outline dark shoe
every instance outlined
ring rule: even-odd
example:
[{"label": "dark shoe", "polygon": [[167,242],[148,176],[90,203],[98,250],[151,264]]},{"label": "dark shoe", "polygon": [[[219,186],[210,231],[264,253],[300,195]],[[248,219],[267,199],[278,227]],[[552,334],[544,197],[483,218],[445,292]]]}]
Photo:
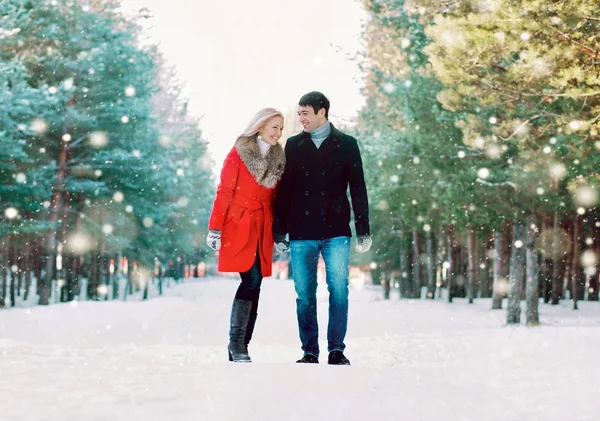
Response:
[{"label": "dark shoe", "polygon": [[328,364],[331,365],[350,365],[350,361],[345,357],[342,351],[336,350],[337,351],[332,351],[329,355],[328,360]]},{"label": "dark shoe", "polygon": [[250,316],[252,306],[252,302],[250,301],[235,299],[232,306],[229,337],[230,337],[228,348],[229,357],[229,361],[238,362],[251,362],[246,342],[246,332]]},{"label": "dark shoe", "polygon": [[296,361],[296,363],[301,363],[318,364],[319,362],[317,357],[311,354],[305,354],[301,359]]}]

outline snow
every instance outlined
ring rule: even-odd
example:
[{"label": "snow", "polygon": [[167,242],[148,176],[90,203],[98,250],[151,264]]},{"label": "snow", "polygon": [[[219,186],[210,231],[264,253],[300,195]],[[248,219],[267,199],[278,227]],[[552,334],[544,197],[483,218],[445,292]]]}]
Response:
[{"label": "snow", "polygon": [[[473,306],[458,298],[454,303],[420,300],[382,300],[382,289],[370,286],[352,290],[347,354],[353,365],[349,367],[328,367],[323,353],[320,365],[300,365],[293,362],[301,356],[295,317],[295,295],[291,281],[268,279],[264,281],[256,331],[251,346],[252,365],[227,363],[226,348],[229,311],[237,282],[229,277],[191,280],[165,289],[165,296],[142,301],[80,302],[0,310],[0,396],[3,402],[0,421],[57,420],[145,420],[401,420],[472,421],[596,420],[600,406],[596,396],[600,372],[597,355],[600,349],[600,303],[580,302],[580,311],[572,311],[568,302],[556,307],[540,305],[541,328],[506,327],[504,311],[489,311],[490,300],[478,300]],[[327,292],[319,287],[319,313],[322,349],[326,349]]]}]

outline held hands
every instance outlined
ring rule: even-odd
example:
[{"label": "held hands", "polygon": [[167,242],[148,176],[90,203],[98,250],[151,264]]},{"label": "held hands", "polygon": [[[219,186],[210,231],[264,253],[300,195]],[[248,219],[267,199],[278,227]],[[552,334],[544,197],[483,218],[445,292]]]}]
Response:
[{"label": "held hands", "polygon": [[362,235],[364,236],[359,236],[358,235],[356,244],[355,251],[359,253],[364,253],[368,251],[371,247],[372,243],[372,239],[370,235]]},{"label": "held hands", "polygon": [[276,233],[274,233],[275,249],[280,253],[286,253],[288,252],[290,248],[288,238],[287,240],[287,235]]},{"label": "held hands", "polygon": [[209,230],[207,237],[206,243],[212,250],[217,251],[220,249],[221,245],[221,232],[218,230]]}]

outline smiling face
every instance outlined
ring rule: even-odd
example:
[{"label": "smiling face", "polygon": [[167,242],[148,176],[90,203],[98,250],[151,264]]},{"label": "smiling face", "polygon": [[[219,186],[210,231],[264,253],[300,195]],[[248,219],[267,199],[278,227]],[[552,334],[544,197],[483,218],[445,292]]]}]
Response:
[{"label": "smiling face", "polygon": [[278,141],[282,135],[283,129],[283,118],[280,116],[274,116],[267,121],[259,131],[259,135],[260,135],[263,141],[271,145],[276,145]]},{"label": "smiling face", "polygon": [[298,106],[297,111],[300,123],[303,125],[304,131],[309,133],[322,125],[327,121],[325,108],[321,108],[316,114],[312,106],[308,105],[303,106]]}]

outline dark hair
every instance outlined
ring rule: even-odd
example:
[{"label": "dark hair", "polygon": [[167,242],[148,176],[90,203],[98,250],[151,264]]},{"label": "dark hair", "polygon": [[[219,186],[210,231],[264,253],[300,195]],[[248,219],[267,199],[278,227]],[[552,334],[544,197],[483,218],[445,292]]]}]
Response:
[{"label": "dark hair", "polygon": [[326,96],[320,92],[316,91],[312,91],[302,96],[299,101],[299,106],[311,106],[316,115],[320,109],[325,108],[325,117],[328,118],[328,114],[330,106],[330,102]]}]

